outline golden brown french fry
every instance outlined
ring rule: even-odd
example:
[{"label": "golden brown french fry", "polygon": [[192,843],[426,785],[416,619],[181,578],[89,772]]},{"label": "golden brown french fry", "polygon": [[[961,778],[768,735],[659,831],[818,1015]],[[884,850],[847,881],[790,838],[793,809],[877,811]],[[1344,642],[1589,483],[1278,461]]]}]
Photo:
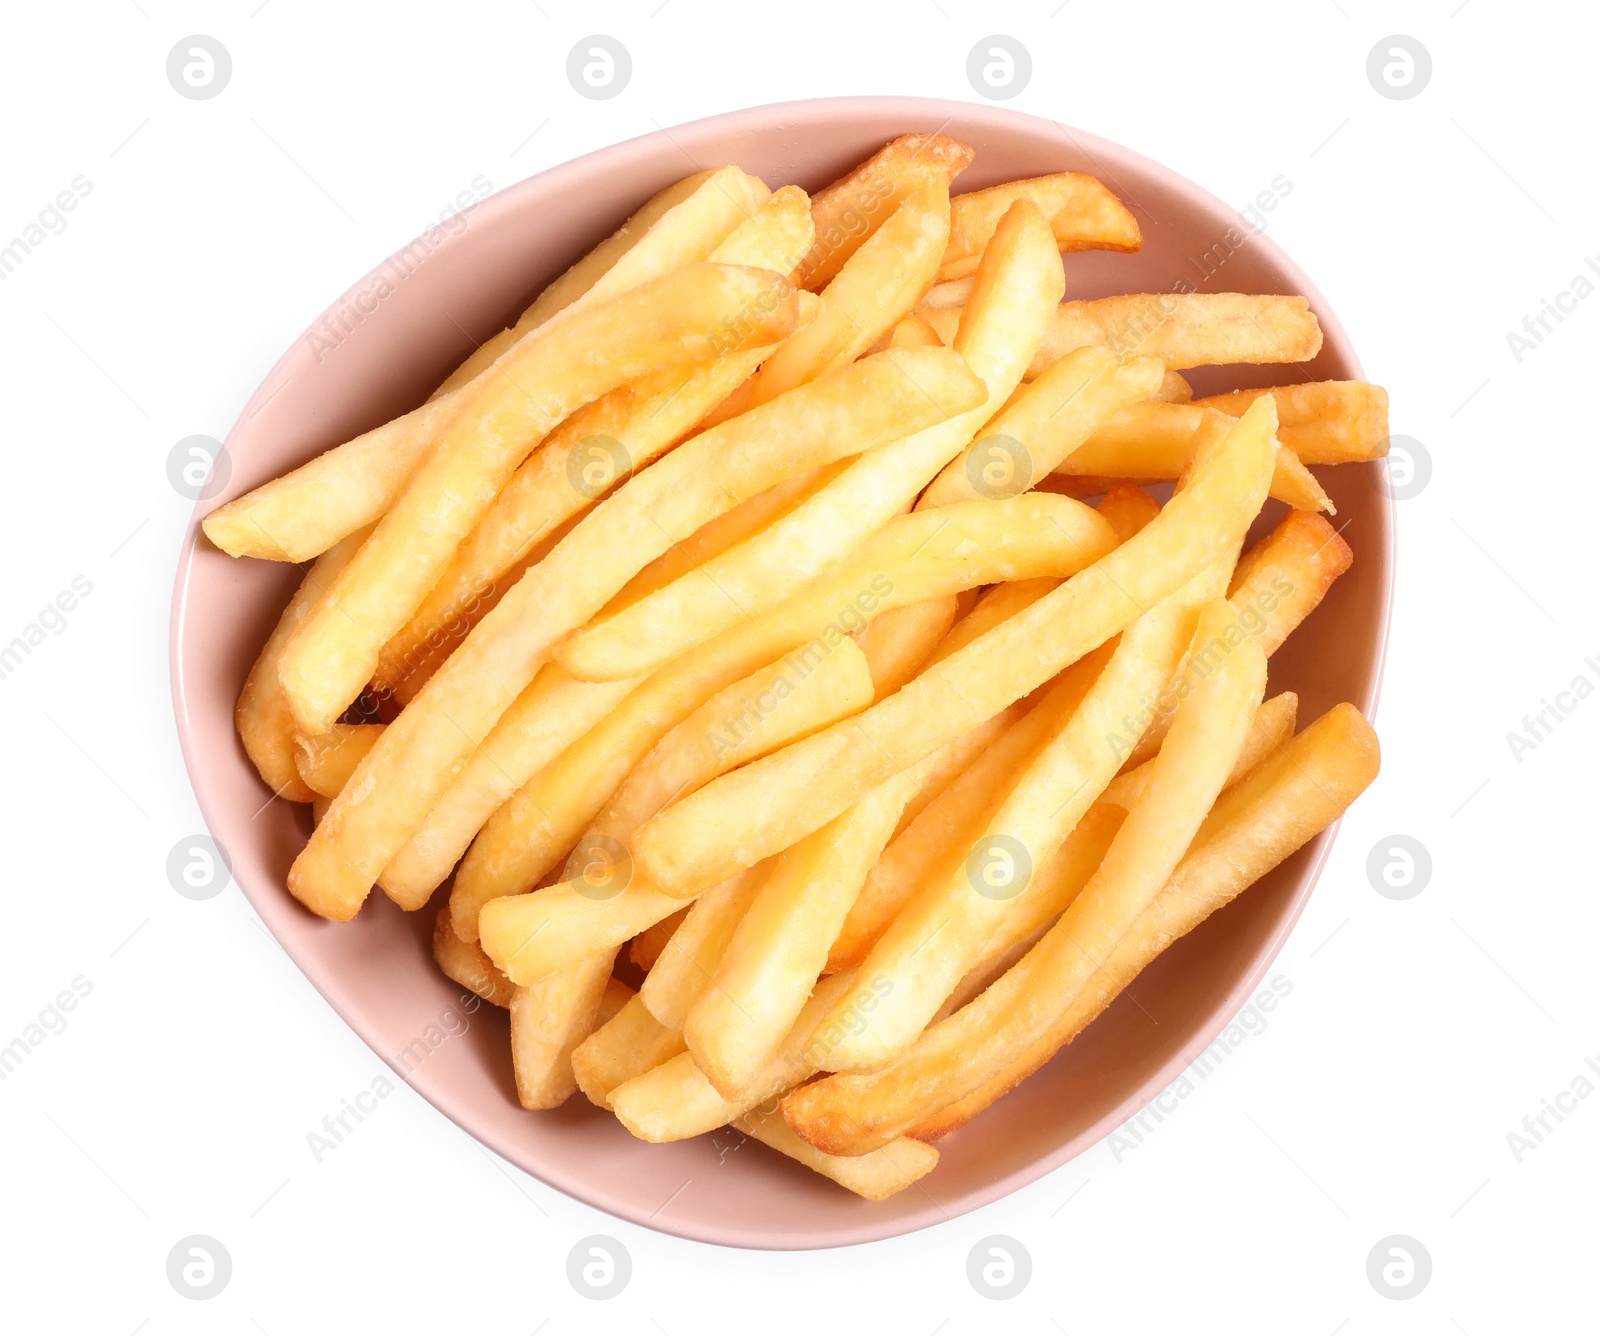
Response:
[{"label": "golden brown french fry", "polygon": [[572,1062],[573,1051],[597,1026],[602,1002],[609,983],[614,952],[604,952],[559,975],[549,977],[530,987],[516,987],[509,1007],[514,1079],[521,1107],[531,1110],[557,1108],[578,1088]]},{"label": "golden brown french fry", "polygon": [[[474,941],[482,929],[482,911],[489,902],[526,893],[571,849],[564,882],[578,877],[574,869],[596,858],[617,861],[636,828],[676,794],[692,790],[719,774],[859,709],[873,698],[870,668],[855,644],[847,644],[816,665],[798,664],[786,656],[721,691],[671,729],[642,757],[619,758],[610,745],[614,732],[603,725],[583,737],[518,791],[488,822],[461,864],[451,895],[452,912],[462,936]],[[590,885],[567,886],[572,907],[596,920],[585,940],[619,944],[664,915],[638,921],[633,901],[642,897],[655,907],[660,898],[646,886],[600,897]],[[533,951],[542,969],[552,969],[574,955],[587,955],[575,931],[546,934]],[[594,789],[572,783],[572,775],[592,775],[624,758],[630,771],[617,787],[593,802]],[[547,898],[499,911],[511,917],[505,930],[514,934],[526,918],[529,932],[541,932],[539,915],[560,886],[539,893]],[[623,886],[631,879],[631,866],[622,866],[607,880]]]},{"label": "golden brown french fry", "polygon": [[278,666],[292,636],[325,597],[340,572],[347,566],[371,530],[364,527],[337,542],[316,560],[278,621],[246,679],[235,708],[235,726],[248,756],[265,782],[279,796],[295,802],[310,802],[316,795],[298,773],[294,743],[297,728],[278,680]]},{"label": "golden brown french fry", "polygon": [[295,764],[304,785],[314,794],[330,798],[337,795],[360,762],[382,734],[384,724],[348,724],[338,723],[326,733],[311,737],[296,733],[293,740]]},{"label": "golden brown french fry", "polygon": [[720,1094],[737,1100],[765,1069],[792,1028],[827,963],[830,948],[868,872],[891,835],[903,807],[932,769],[930,758],[889,780],[836,818],[780,855],[734,932],[710,982],[685,1020],[683,1032],[689,1052]]},{"label": "golden brown french fry", "polygon": [[940,340],[936,331],[913,310],[904,316],[871,347],[870,351],[880,351],[886,348],[939,346]]},{"label": "golden brown french fry", "polygon": [[584,683],[573,680],[555,665],[547,664],[509,707],[429,811],[425,819],[380,874],[377,884],[404,909],[418,908],[448,876],[486,822],[521,787],[603,719],[637,683]]},{"label": "golden brown french fry", "polygon": [[[1232,556],[1267,492],[1272,460],[1270,445],[1276,422],[1270,398],[1253,405],[1221,445],[1206,456],[1188,483],[1144,530],[1042,599],[856,717],[725,776],[655,816],[634,838],[633,855],[637,869],[656,885],[686,889],[713,884],[806,836],[871,789],[1031,691],[1067,664],[1109,639],[1146,609],[1222,558]],[[918,513],[940,519],[953,507]]]},{"label": "golden brown french fry", "polygon": [[786,476],[882,442],[912,421],[921,426],[972,406],[983,389],[955,354],[941,348],[879,353],[694,438],[630,481],[592,512],[507,594],[400,715],[357,772],[362,782],[345,790],[290,871],[290,891],[325,918],[348,919],[358,910],[373,880],[412,835],[465,759],[530,680],[557,639],[589,618],[649,561],[700,524]]},{"label": "golden brown french fry", "polygon": [[1093,980],[1024,1055],[964,1098],[921,1120],[913,1130],[916,1137],[932,1140],[949,1134],[1024,1080],[1087,1027],[1164,948],[1193,929],[1336,820],[1379,772],[1377,737],[1355,707],[1342,703],[1328,712],[1256,768],[1218,801],[1171,879],[1116,946]]},{"label": "golden brown french fry", "polygon": [[918,135],[900,136],[843,177],[815,194],[810,204],[816,235],[812,249],[793,273],[796,284],[814,291],[824,288],[869,237],[908,195],[932,188],[948,189],[951,182],[973,159],[974,150],[944,135]]},{"label": "golden brown french fry", "polygon": [[920,1140],[904,1137],[862,1157],[831,1156],[817,1150],[793,1133],[777,1109],[756,1109],[734,1120],[732,1126],[870,1201],[882,1201],[912,1185],[935,1168],[939,1157],[934,1147]]},{"label": "golden brown french fry", "polygon": [[749,220],[769,197],[764,183],[733,166],[700,172],[657,193],[608,238],[549,285],[513,326],[488,340],[436,391],[436,397],[479,375],[511,346],[558,314],[575,311],[690,263],[706,260],[717,244]]},{"label": "golden brown french fry", "polygon": [[441,907],[435,926],[433,938],[433,958],[447,978],[494,1005],[509,1008],[516,988],[475,944],[462,942],[452,931],[447,907]]},{"label": "golden brown french fry", "polygon": [[609,1108],[608,1098],[611,1090],[626,1081],[651,1070],[685,1050],[682,1033],[662,1025],[651,1015],[636,994],[574,1049],[571,1060],[575,1079],[579,1088],[591,1102],[602,1108]]},{"label": "golden brown french fry", "polygon": [[1114,741],[1124,719],[1151,710],[1172,677],[1191,639],[1208,595],[1220,595],[1220,573],[1207,572],[1130,624],[1103,668],[1086,684],[1069,679],[1050,693],[1076,699],[1046,731],[1024,766],[1010,774],[991,813],[977,824],[977,839],[956,849],[961,861],[920,886],[879,937],[859,966],[857,991],[841,1000],[840,1008],[859,1007],[861,989],[883,991],[866,1024],[817,1056],[822,1068],[838,1071],[867,1071],[886,1065],[908,1049],[970,969],[984,956],[986,944],[1029,891],[1034,871],[1045,867],[1124,762],[1127,744]]},{"label": "golden brown french fry", "polygon": [[696,898],[689,907],[680,932],[675,934],[641,986],[641,996],[649,1011],[663,1024],[680,1031],[695,1003],[711,983],[716,966],[750,904],[771,870],[771,860],[745,871]]},{"label": "golden brown french fry", "polygon": [[1168,370],[1164,376],[1161,388],[1154,397],[1165,402],[1184,403],[1192,401],[1193,391],[1188,381],[1179,372]]},{"label": "golden brown french fry", "polygon": [[719,1095],[688,1053],[680,1054],[648,1072],[614,1088],[610,1093],[611,1109],[634,1136],[653,1143],[680,1140],[714,1130],[774,1098],[816,1072],[808,1051],[818,1022],[852,981],[854,975],[842,974],[821,981],[778,1052],[746,1094],[732,1102]]},{"label": "golden brown french fry", "polygon": [[[978,288],[953,346],[986,387],[985,399],[970,410],[859,459],[771,527],[702,565],[696,572],[575,635],[560,647],[557,658],[576,676],[598,679],[643,675],[737,621],[769,609],[806,580],[821,573],[913,501],[934,476],[965,447],[994,410],[1015,388],[1058,300],[1065,280],[1045,221],[1031,204],[1022,200],[1000,221],[978,274]],[[1160,376],[1159,363],[1147,363],[1153,384]],[[971,489],[953,500],[979,496]]]},{"label": "golden brown french fry", "polygon": [[1277,404],[1280,417],[1279,439],[1306,464],[1331,464],[1365,461],[1384,457],[1389,441],[1388,393],[1380,386],[1356,382],[1327,381],[1277,387],[1270,390],[1246,390],[1204,398],[1195,402],[1236,416],[1263,393],[1270,393]]},{"label": "golden brown french fry", "polygon": [[1161,362],[1145,358],[1121,358],[1100,347],[1086,347],[1070,352],[984,426],[978,438],[961,457],[952,461],[936,479],[918,505],[924,509],[982,496],[1007,496],[1026,491],[1083,442],[1108,415],[1148,397],[1159,387],[1163,373]]},{"label": "golden brown french fry", "polygon": [[[1306,298],[1225,293],[1130,294],[1062,304],[1052,329],[1031,366],[1032,375],[1040,375],[1059,358],[1080,347],[1098,344],[1118,353],[1158,358],[1173,370],[1206,365],[1309,361],[1321,348],[1321,330]],[[918,310],[948,345],[960,317],[960,307],[924,308]]]},{"label": "golden brown french fry", "polygon": [[727,266],[699,265],[682,268],[531,335],[467,403],[388,513],[332,585],[327,608],[315,610],[297,629],[279,665],[279,678],[296,719],[308,735],[326,731],[370,679],[385,643],[405,625],[444,570],[455,550],[535,443],[572,410],[621,383],[660,367],[703,359],[725,341],[735,348],[766,341],[795,322],[794,291],[768,271]]},{"label": "golden brown french fry", "polygon": [[1056,249],[1064,253],[1088,250],[1137,251],[1143,240],[1133,214],[1097,179],[1086,174],[1066,172],[1016,181],[954,196],[951,200],[951,234],[937,274],[938,281],[962,278],[975,271],[980,257],[1000,218],[1017,199],[1028,199],[1039,209],[1053,231]]},{"label": "golden brown french fry", "polygon": [[635,936],[629,943],[629,958],[634,965],[647,972],[656,964],[671,937],[686,918],[693,905],[688,905],[666,919],[651,926]]},{"label": "golden brown french fry", "polygon": [[1098,513],[1105,517],[1117,532],[1120,541],[1125,541],[1139,531],[1160,513],[1160,504],[1139,486],[1131,483],[1118,483],[1107,491],[1096,507]]},{"label": "golden brown french fry", "polygon": [[917,674],[958,620],[960,596],[952,594],[924,605],[893,609],[875,618],[855,636],[866,657],[872,673],[876,700],[892,694]]},{"label": "golden brown french fry", "polygon": [[[969,1005],[926,1031],[895,1064],[870,1075],[835,1075],[787,1098],[782,1108],[791,1126],[808,1141],[831,1154],[864,1154],[917,1125],[928,1113],[969,1094],[994,1072],[1019,1059],[1091,981],[1097,969],[1171,877],[1222,788],[1265,686],[1266,660],[1258,646],[1245,642],[1224,655],[1184,701],[1146,789],[1127,815],[1094,877],[1029,954]],[[1220,598],[1204,608],[1194,637],[1198,647],[1220,642],[1233,610]],[[879,1011],[872,1012],[865,1028],[878,1024]]]},{"label": "golden brown french fry", "polygon": [[[202,524],[208,538],[228,554],[298,561],[310,559],[346,535],[379,519],[398,499],[443,432],[472,400],[503,372],[546,317],[532,318],[536,310],[552,316],[561,305],[570,309],[610,297],[669,270],[685,255],[697,260],[767,195],[764,185],[730,167],[702,182],[676,213],[694,213],[706,230],[687,251],[648,235],[611,267],[624,273],[609,273],[578,301],[576,291],[540,300],[519,325],[527,322],[523,335],[491,339],[490,361],[465,380],[415,410],[328,451],[299,468],[213,511]],[[681,243],[685,230],[674,225],[660,228]]]},{"label": "golden brown french fry", "polygon": [[[1194,404],[1172,404],[1153,400],[1130,406],[1101,424],[1089,438],[1051,463],[1061,473],[1094,477],[1117,477],[1150,481],[1176,479],[1186,465],[1193,433],[1211,410]],[[1275,448],[1275,471],[1270,495],[1299,509],[1333,513],[1333,504],[1297,455],[1280,442]]]}]

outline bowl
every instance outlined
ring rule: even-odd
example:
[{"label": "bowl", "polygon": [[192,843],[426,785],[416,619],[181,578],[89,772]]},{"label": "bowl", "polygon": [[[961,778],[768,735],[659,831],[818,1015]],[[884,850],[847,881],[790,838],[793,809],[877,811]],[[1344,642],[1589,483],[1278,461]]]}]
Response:
[{"label": "bowl", "polygon": [[[1159,958],[1106,1014],[1037,1075],[941,1145],[941,1165],[910,1191],[870,1204],[760,1145],[726,1135],[661,1146],[642,1143],[578,1095],[557,1112],[527,1113],[516,1104],[504,1013],[485,1005],[472,1012],[430,959],[435,907],[407,916],[376,894],[352,924],[331,924],[307,913],[284,889],[286,872],[310,829],[303,809],[271,799],[233,732],[232,706],[250,665],[299,577],[289,565],[228,558],[202,538],[197,523],[209,509],[418,404],[481,340],[513,321],[535,293],[661,187],[703,167],[733,163],[776,184],[821,188],[896,134],[942,130],[978,150],[960,190],[1069,168],[1098,174],[1136,212],[1146,239],[1138,254],[1079,253],[1068,257],[1068,298],[1169,289],[1181,278],[1200,289],[1307,295],[1326,336],[1312,365],[1200,369],[1191,376],[1197,392],[1325,378],[1364,378],[1344,329],[1305,275],[1264,235],[1246,237],[1238,213],[1190,182],[1129,150],[1053,122],[997,108],[923,99],[865,97],[796,102],[733,112],[603,149],[502,190],[381,264],[346,293],[281,357],[225,439],[226,485],[195,507],[178,563],[169,639],[177,733],[200,807],[244,894],[305,976],[376,1053],[466,1133],[547,1184],[626,1220],[692,1239],[751,1248],[804,1249],[857,1243],[915,1231],[987,1204],[1059,1167],[1107,1134],[1168,1085],[1249,1001],[1304,907],[1335,836],[1331,829]],[[1306,722],[1341,699],[1373,714],[1387,628],[1393,564],[1393,512],[1373,463],[1321,470],[1356,564],[1272,662],[1272,689],[1297,689]]]}]

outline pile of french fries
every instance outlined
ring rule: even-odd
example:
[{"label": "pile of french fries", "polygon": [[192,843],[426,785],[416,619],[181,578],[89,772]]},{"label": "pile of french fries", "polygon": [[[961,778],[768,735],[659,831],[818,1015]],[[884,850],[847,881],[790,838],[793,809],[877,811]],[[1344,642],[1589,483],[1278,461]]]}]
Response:
[{"label": "pile of french fries", "polygon": [[[1297,732],[1294,693],[1265,696],[1268,660],[1353,560],[1311,467],[1375,460],[1387,449],[1387,395],[1371,384],[1326,381],[1194,399],[1180,371],[1202,365],[1306,361],[1322,342],[1303,298],[1174,292],[1063,302],[1071,252],[1139,248],[1136,219],[1098,179],[1070,172],[951,195],[973,151],[944,136],[906,135],[812,198],[724,166],[663,190],[471,357],[420,407],[213,511],[203,530],[227,554],[312,564],[242,688],[236,722],[245,750],[272,791],[314,813],[288,889],[316,915],[349,921],[375,884],[405,910],[423,910],[448,883],[433,948],[444,974],[509,1012],[516,1090],[526,1109],[552,1109],[579,1090],[643,1140],[672,1141],[731,1126],[872,1200],[901,1191],[936,1166],[935,1145],[1068,1045],[1160,953],[1334,821],[1376,775],[1378,743],[1357,709],[1341,704]],[[1284,517],[1241,556],[1246,533],[1271,498]]]}]

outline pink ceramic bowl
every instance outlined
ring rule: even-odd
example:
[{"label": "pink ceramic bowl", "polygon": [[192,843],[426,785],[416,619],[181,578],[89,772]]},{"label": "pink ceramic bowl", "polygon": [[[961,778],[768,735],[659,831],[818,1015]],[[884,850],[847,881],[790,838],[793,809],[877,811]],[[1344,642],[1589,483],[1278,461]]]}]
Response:
[{"label": "pink ceramic bowl", "polygon": [[[1339,321],[1302,272],[1265,238],[1250,239],[1204,282],[1199,259],[1241,221],[1222,201],[1135,153],[1051,122],[991,107],[918,99],[852,97],[740,110],[612,147],[550,170],[482,201],[453,233],[438,232],[372,270],[285,354],[243,411],[225,443],[232,471],[224,490],[196,506],[179,562],[171,622],[171,668],[178,735],[208,827],[231,856],[233,875],[271,931],[336,1010],[391,1066],[462,994],[430,961],[433,908],[407,917],[377,894],[351,925],[313,918],[285,893],[285,872],[309,832],[304,810],[270,798],[233,733],[232,706],[248,669],[299,575],[287,565],[227,558],[201,538],[197,521],[213,507],[418,403],[482,339],[511,322],[535,293],[659,188],[699,168],[734,163],[776,184],[821,188],[894,135],[941,130],[977,148],[961,189],[1070,168],[1100,175],[1136,212],[1146,243],[1137,255],[1077,254],[1068,257],[1068,297],[1169,290],[1180,276],[1204,289],[1308,295],[1326,332],[1322,353],[1313,365],[1206,370],[1193,374],[1196,391],[1363,375]],[[1040,1073],[944,1144],[937,1172],[887,1203],[869,1204],[752,1142],[731,1155],[708,1138],[659,1147],[638,1141],[579,1096],[555,1113],[527,1114],[514,1098],[504,1014],[488,1007],[408,1072],[411,1086],[474,1137],[548,1184],[635,1223],[713,1243],[780,1250],[836,1246],[902,1234],[978,1208],[1060,1166],[1109,1132],[1169,1083],[1246,1003],[1302,910],[1331,844],[1331,830],[1160,958],[1110,1011]],[[1357,560],[1307,625],[1272,661],[1273,685],[1297,689],[1305,721],[1342,699],[1373,713],[1389,616],[1393,517],[1372,464],[1320,471]]]}]

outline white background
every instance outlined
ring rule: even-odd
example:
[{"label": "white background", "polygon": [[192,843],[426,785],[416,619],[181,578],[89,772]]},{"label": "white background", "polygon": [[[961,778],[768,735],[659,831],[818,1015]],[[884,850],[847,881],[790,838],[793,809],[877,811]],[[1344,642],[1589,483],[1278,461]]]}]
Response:
[{"label": "white background", "polygon": [[[0,1046],[80,975],[93,991],[0,1085],[0,1325],[17,1332],[666,1331],[1098,1332],[1140,1330],[1490,1333],[1593,1328],[1598,1098],[1583,1100],[1519,1163],[1506,1138],[1600,1054],[1593,953],[1600,921],[1591,862],[1600,699],[1591,698],[1518,762],[1506,735],[1600,654],[1593,595],[1594,369],[1600,300],[1585,302],[1519,364],[1506,337],[1600,252],[1593,159],[1596,23],[1577,6],[1467,3],[957,4],[954,0],[780,5],[462,0],[452,4],[38,0],[5,6],[0,85],[6,135],[0,245],[81,174],[93,191],[0,285],[6,467],[0,642],[81,575],[94,590],[0,687],[7,793],[6,965],[0,972]],[[1394,403],[1394,430],[1424,442],[1434,473],[1401,511],[1399,592],[1381,712],[1385,772],[1349,817],[1311,905],[1276,966],[1294,991],[1256,1034],[1131,1152],[1102,1146],[1004,1201],[916,1236],[848,1250],[785,1256],[712,1249],[614,1221],[498,1162],[404,1087],[318,1165],[305,1136],[385,1069],[269,940],[236,887],[200,904],[174,895],[163,870],[169,849],[201,827],[171,723],[165,643],[172,573],[189,504],[166,481],[168,449],[194,432],[221,437],[279,352],[349,283],[428,224],[479,173],[499,187],[594,148],[723,110],[776,100],[871,91],[978,100],[965,69],[975,41],[999,31],[1027,45],[1033,80],[1010,104],[1136,147],[1241,207],[1280,173],[1294,182],[1269,231],[1320,285]],[[232,53],[232,82],[214,101],[184,101],[165,80],[167,51],[192,32],[215,36]],[[604,1304],[578,1297],[564,1278],[568,1249],[596,1232],[621,1240],[634,1259],[631,1285]],[[968,1250],[992,1233],[1019,1239],[1034,1259],[1032,1283],[1004,1304],[978,1297],[965,1275]],[[633,81],[612,101],[579,98],[563,73],[575,40],[599,31],[627,45]],[[232,1282],[208,1303],[179,1297],[164,1270],[175,1240],[214,1235],[232,1254]],[[1391,1233],[1420,1239],[1433,1259],[1432,1282],[1405,1302],[1380,1297],[1365,1275],[1368,1251]],[[1367,52],[1393,32],[1421,40],[1435,68],[1420,97],[1386,101],[1367,83]],[[1365,874],[1368,851],[1397,832],[1432,851],[1433,879],[1413,900],[1380,898]]]}]

